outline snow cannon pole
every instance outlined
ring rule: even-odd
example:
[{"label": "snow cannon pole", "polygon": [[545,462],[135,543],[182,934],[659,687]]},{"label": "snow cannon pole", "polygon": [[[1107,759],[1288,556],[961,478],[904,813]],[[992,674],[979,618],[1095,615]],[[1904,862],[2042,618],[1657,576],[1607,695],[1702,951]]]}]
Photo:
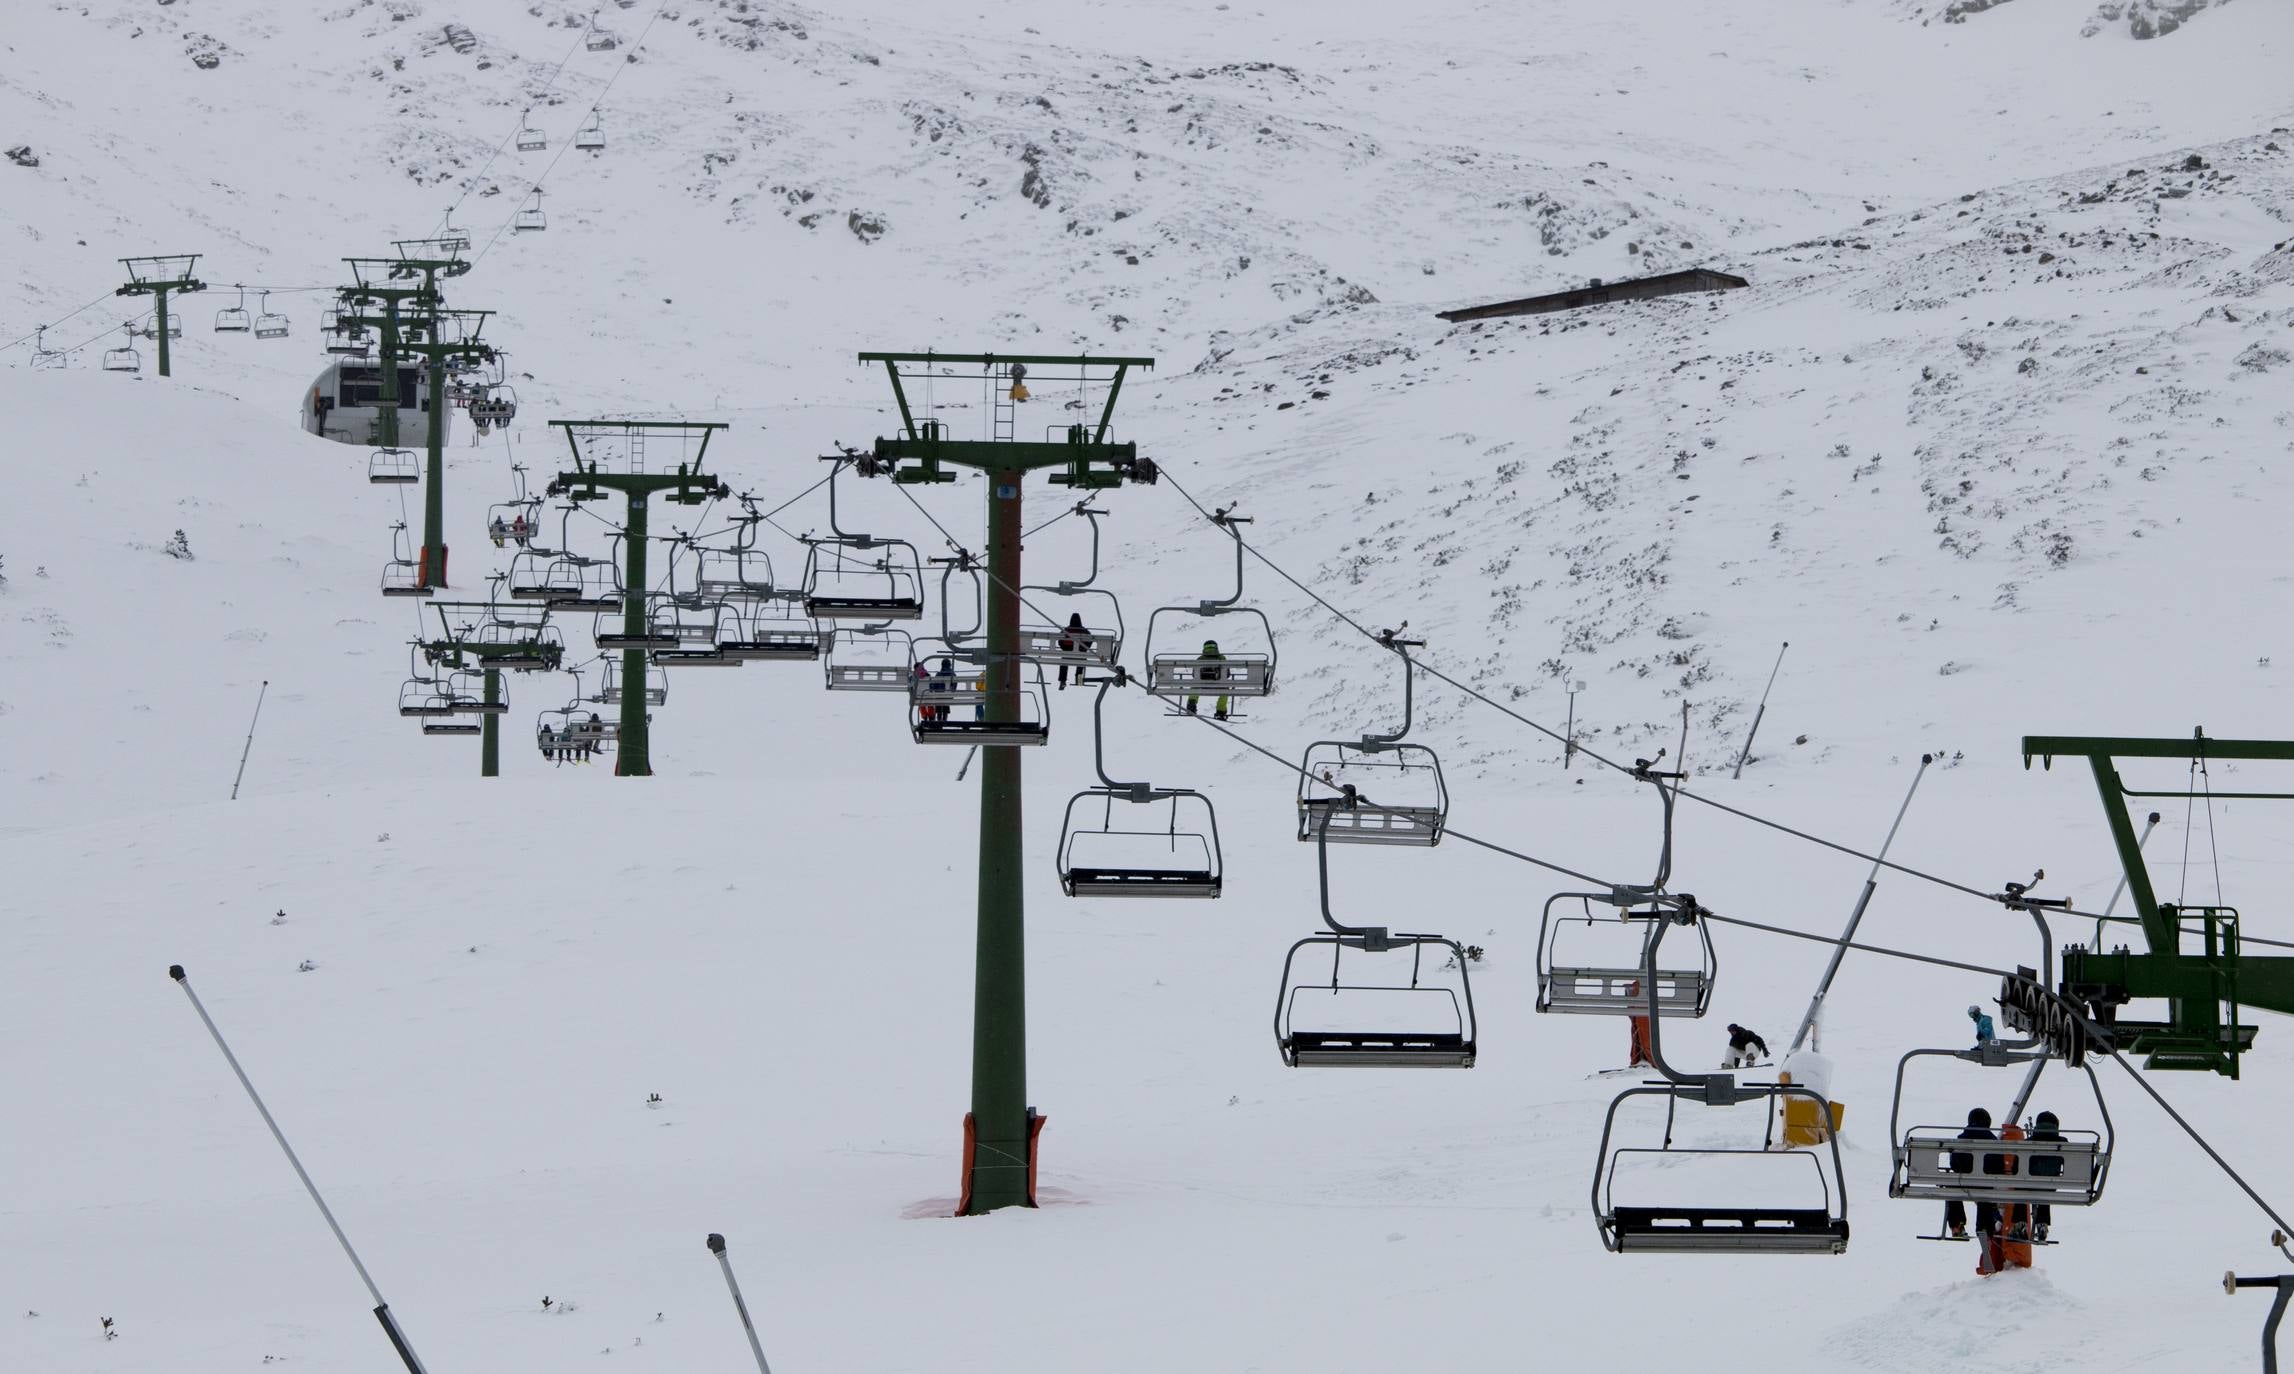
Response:
[{"label": "snow cannon pole", "polygon": [[1742,770],[1749,757],[1749,751],[1764,716],[1766,703],[1780,669],[1783,656],[1790,644],[1786,640],[1781,646],[1778,656],[1751,725],[1732,774],[1732,781],[1740,779]]},{"label": "snow cannon pole", "polygon": [[707,1238],[708,1249],[717,1257],[753,1354],[761,1374],[771,1373],[748,1310],[730,1265],[724,1238],[720,1233],[710,1233]]},{"label": "snow cannon pole", "polygon": [[[2104,939],[2105,927],[2126,889],[2127,879],[2123,869],[2119,880],[2102,914],[2097,917],[2092,949],[2099,954],[2105,950]],[[2161,818],[2158,811],[2148,813],[2145,827],[2137,842],[2138,854],[2147,846],[2147,841]]]},{"label": "snow cannon pole", "polygon": [[170,965],[169,976],[180,985],[282,1150],[376,1304],[373,1311],[409,1374],[427,1374],[424,1366],[404,1336],[388,1306],[318,1190],[190,984],[182,965]]},{"label": "snow cannon pole", "polygon": [[261,706],[267,693],[267,680],[263,680],[259,692],[258,699],[250,725],[243,751],[230,795],[230,800],[236,800],[251,749],[252,740],[259,718]]},{"label": "snow cannon pole", "polygon": [[1830,987],[1876,890],[1877,877],[1920,783],[1933,760],[1933,754],[1922,754],[1918,769],[1887,835],[1874,860],[1873,865],[1825,971],[1818,984],[1788,1052],[1799,1050],[1815,1031]]}]

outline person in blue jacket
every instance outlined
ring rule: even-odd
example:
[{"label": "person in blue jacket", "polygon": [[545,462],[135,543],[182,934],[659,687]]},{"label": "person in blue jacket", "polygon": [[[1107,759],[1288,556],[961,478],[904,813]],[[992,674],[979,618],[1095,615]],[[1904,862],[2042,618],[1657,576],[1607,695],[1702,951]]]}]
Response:
[{"label": "person in blue jacket", "polygon": [[1983,1013],[1978,1005],[1970,1005],[1967,1009],[1967,1014],[1974,1023],[1977,1046],[1988,1044],[1996,1039],[1995,1025],[1991,1017]]}]

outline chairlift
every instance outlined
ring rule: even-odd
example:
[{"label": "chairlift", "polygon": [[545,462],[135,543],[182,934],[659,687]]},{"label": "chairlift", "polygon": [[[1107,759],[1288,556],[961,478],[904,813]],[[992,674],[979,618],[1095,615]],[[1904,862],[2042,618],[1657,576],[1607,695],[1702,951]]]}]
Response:
[{"label": "chairlift", "polygon": [[727,609],[722,602],[682,596],[669,598],[654,614],[654,628],[666,630],[674,641],[673,645],[653,652],[652,661],[663,666],[723,666],[738,667],[747,660],[724,655],[719,643]]},{"label": "chairlift", "polygon": [[372,350],[369,331],[357,326],[338,323],[325,327],[327,340],[323,349],[330,355],[348,358],[368,358]]},{"label": "chairlift", "polygon": [[422,584],[419,564],[413,556],[407,525],[403,521],[393,524],[393,547],[391,561],[385,565],[381,580],[381,591],[384,596],[405,597],[431,597],[434,589]]},{"label": "chairlift", "polygon": [[2031,1066],[2006,1120],[2011,1125],[2029,1103],[2041,1071],[2055,1056],[2043,1047],[2021,1049],[1995,1041],[1969,1049],[1913,1049],[1900,1058],[1890,1121],[1892,1164],[1887,1194],[1892,1198],[2020,1205],[2092,1206],[2102,1196],[2116,1135],[2092,1064],[2081,1062],[2100,1128],[2059,1129],[2059,1139],[2033,1139],[2029,1123],[2020,1127],[2023,1139],[1966,1139],[1961,1126],[1903,1125],[1906,1073],[1915,1058],[1952,1058],[1989,1067]]},{"label": "chairlift", "polygon": [[[1073,513],[1087,517],[1092,533],[1091,572],[1082,580],[1020,587],[1024,612],[1037,616],[1036,624],[1024,620],[1019,627],[1020,653],[1039,662],[1059,667],[1111,667],[1119,662],[1125,634],[1120,602],[1113,592],[1094,586],[1099,572],[1099,520],[1105,513],[1085,503],[1074,506]],[[1063,622],[1056,607],[1047,612],[1023,594],[1036,591],[1045,599],[1062,598],[1077,606]],[[1105,609],[1096,609],[1098,602],[1089,598],[1105,598]]]},{"label": "chairlift", "polygon": [[496,383],[486,385],[482,394],[475,395],[469,400],[466,409],[474,424],[482,429],[509,425],[515,418],[517,413],[517,397],[513,387]]},{"label": "chairlift", "polygon": [[539,516],[543,498],[520,496],[509,501],[489,504],[486,527],[487,536],[499,547],[507,544],[523,549],[530,548],[533,539],[539,532]]},{"label": "chairlift", "polygon": [[548,590],[539,594],[521,594],[515,575],[511,585],[511,595],[517,599],[538,599],[553,610],[604,612],[617,611],[624,606],[625,596],[618,565],[614,559],[598,559],[570,553],[558,556],[540,575],[540,585]]},{"label": "chairlift", "polygon": [[452,701],[454,714],[479,715],[505,715],[509,708],[509,695],[506,681],[497,673],[495,677],[495,700],[486,700],[486,671],[478,668],[458,668],[449,672],[443,683],[444,694]]},{"label": "chairlift", "polygon": [[258,312],[253,322],[252,332],[257,339],[269,340],[289,337],[291,330],[290,318],[283,314],[270,311],[267,304],[268,290],[259,292]]},{"label": "chairlift", "polygon": [[[1458,943],[1440,935],[1394,932],[1385,927],[1352,927],[1337,922],[1329,907],[1328,830],[1317,830],[1317,855],[1322,919],[1329,929],[1298,940],[1287,953],[1274,1016],[1274,1030],[1284,1063],[1292,1067],[1473,1067],[1478,1053],[1476,1020],[1466,954]],[[1328,977],[1300,963],[1301,952],[1311,950],[1330,954]]]},{"label": "chairlift", "polygon": [[[1211,518],[1235,540],[1236,590],[1226,598],[1157,609],[1151,614],[1147,633],[1145,689],[1152,695],[1169,698],[1209,694],[1234,697],[1264,697],[1272,692],[1276,662],[1275,641],[1270,622],[1262,611],[1241,604],[1244,548],[1238,526],[1251,521],[1220,510]],[[1170,648],[1178,622],[1188,618],[1208,618],[1233,615],[1248,616],[1259,622],[1254,644],[1263,641],[1265,648],[1228,649],[1207,638],[1202,649],[1192,652]]]},{"label": "chairlift", "polygon": [[626,603],[622,610],[598,612],[593,624],[593,636],[598,648],[604,651],[674,649],[680,644],[673,624],[664,618],[665,599],[657,593],[645,597],[641,622],[634,629],[628,624]]},{"label": "chairlift", "polygon": [[1063,891],[1070,897],[1137,897],[1216,898],[1222,894],[1223,868],[1215,812],[1209,798],[1194,790],[1115,782],[1105,772],[1102,710],[1107,690],[1129,681],[1119,668],[1114,676],[1102,681],[1094,706],[1095,769],[1102,785],[1079,792],[1070,800],[1063,821],[1057,868]]},{"label": "chairlift", "polygon": [[743,661],[813,661],[823,656],[825,635],[816,622],[800,611],[801,594],[791,592],[760,600],[727,603],[727,629],[716,645],[722,657]]},{"label": "chairlift", "polygon": [[547,229],[546,217],[542,208],[543,191],[538,186],[533,190],[532,204],[518,210],[513,217],[511,228],[515,233],[538,232]]},{"label": "chairlift", "polygon": [[923,612],[920,560],[914,547],[903,540],[857,537],[865,542],[822,540],[810,542],[803,586],[806,613],[817,619],[850,619],[876,622],[920,619]]},{"label": "chairlift", "polygon": [[580,753],[586,756],[613,750],[619,742],[619,719],[605,719],[578,696],[567,708],[539,712],[536,727],[536,745],[545,759],[556,760],[569,753]]},{"label": "chairlift", "polygon": [[915,661],[913,636],[887,625],[833,626],[826,635],[821,656],[827,690],[907,692]]},{"label": "chairlift", "polygon": [[[176,312],[169,315],[166,325],[166,333],[169,340],[180,339],[183,335],[183,324],[180,312]],[[146,339],[158,339],[159,326],[155,315],[152,321],[143,325],[139,331]]]},{"label": "chairlift", "polygon": [[[1636,912],[1628,909],[1647,899],[1640,889],[1626,888],[1603,892],[1565,892],[1553,894],[1544,905],[1537,957],[1537,1012],[1567,1014],[1644,1015],[1648,1006],[1638,954],[1645,945],[1649,920],[1661,919],[1660,911]],[[1656,1005],[1659,1016],[1697,1018],[1707,1013],[1718,967],[1708,922],[1695,923],[1701,939],[1701,960],[1693,967],[1659,968],[1656,973]],[[1580,944],[1622,949],[1629,938],[1631,955],[1598,963],[1579,952]],[[1555,912],[1556,905],[1577,899],[1581,913]],[[1593,909],[1596,902],[1618,908],[1614,915],[1598,915]]]},{"label": "chairlift", "polygon": [[[1829,1133],[1829,1168],[1818,1153],[1775,1149],[1777,1128],[1786,1100],[1807,1100],[1819,1120],[1831,1120],[1830,1103],[1812,1088],[1784,1082],[1739,1084],[1734,1074],[1685,1075],[1663,1060],[1658,994],[1661,941],[1674,924],[1702,924],[1694,897],[1662,894],[1662,881],[1641,892],[1661,913],[1649,921],[1642,959],[1645,1004],[1649,1009],[1648,1053],[1653,1067],[1666,1081],[1627,1089],[1614,1098],[1605,1119],[1591,1192],[1592,1209],[1604,1247],[1617,1253],[1840,1254],[1849,1240],[1845,1180],[1837,1133]],[[1683,1131],[1680,1118],[1685,1105],[1692,1120],[1706,1120],[1702,1112],[1759,1103],[1763,1134],[1759,1143],[1711,1144],[1700,1126]],[[1658,1145],[1616,1145],[1621,1108],[1640,1098],[1663,1098],[1666,1111]],[[1704,1199],[1715,1191],[1728,1199],[1728,1205],[1713,1205]]]},{"label": "chairlift", "polygon": [[414,718],[446,717],[456,713],[454,702],[436,679],[417,674],[403,681],[399,695],[398,713],[401,717]]},{"label": "chairlift", "polygon": [[68,365],[69,355],[62,351],[47,349],[44,342],[45,325],[36,328],[35,346],[30,359],[30,367],[35,370],[60,369]]},{"label": "chairlift", "polygon": [[417,455],[411,450],[392,448],[379,448],[371,455],[369,461],[369,480],[372,485],[400,485],[417,483],[420,479],[420,469]]},{"label": "chairlift", "polygon": [[122,347],[104,351],[101,363],[102,370],[127,373],[141,373],[141,356],[133,345],[134,329],[130,325],[126,331],[126,339]]},{"label": "chairlift", "polygon": [[[1437,754],[1425,746],[1403,741],[1411,726],[1414,703],[1414,666],[1408,651],[1423,644],[1386,630],[1379,642],[1399,655],[1404,664],[1404,720],[1392,733],[1363,735],[1358,742],[1322,741],[1309,745],[1300,765],[1297,793],[1298,839],[1313,842],[1326,835],[1331,842],[1423,846],[1439,844],[1447,822],[1447,794]],[[1365,793],[1377,796],[1376,807],[1361,802]]]},{"label": "chairlift", "polygon": [[251,331],[253,320],[252,314],[245,308],[245,289],[240,286],[237,305],[218,310],[213,321],[213,331],[219,333],[244,333]]},{"label": "chairlift", "polygon": [[521,126],[516,136],[516,149],[520,152],[537,152],[546,151],[548,146],[546,136],[542,131],[531,124],[531,111],[530,107],[521,115]]},{"label": "chairlift", "polygon": [[593,109],[587,122],[578,129],[574,137],[574,147],[578,150],[594,152],[602,151],[607,145],[600,112]]},{"label": "chairlift", "polygon": [[564,659],[564,644],[561,631],[555,625],[529,620],[495,619],[478,626],[470,642],[488,649],[487,662],[499,669],[511,671],[555,670]]},{"label": "chairlift", "polygon": [[[919,641],[909,679],[911,733],[919,744],[1002,746],[1040,746],[1048,740],[1048,702],[1042,666],[1016,656],[992,658],[983,653],[952,648],[938,638]],[[1002,692],[1009,692],[1012,714],[990,716]]]},{"label": "chairlift", "polygon": [[507,576],[506,593],[515,601],[537,601],[557,605],[579,598],[584,588],[569,559],[536,551],[523,551],[513,555]]},{"label": "chairlift", "polygon": [[728,600],[758,600],[771,596],[773,591],[772,572],[768,557],[759,549],[703,547],[697,550],[695,591],[702,596]]},{"label": "chairlift", "polygon": [[618,46],[617,39],[611,31],[598,28],[594,12],[589,19],[589,30],[584,41],[585,50],[593,52],[611,51]]},{"label": "chairlift", "polygon": [[[627,692],[626,678],[620,656],[608,656],[604,661],[604,669],[599,700],[607,704],[620,704]],[[646,665],[643,670],[640,689],[644,703],[650,705],[665,704],[667,693],[667,673],[658,666]]]}]

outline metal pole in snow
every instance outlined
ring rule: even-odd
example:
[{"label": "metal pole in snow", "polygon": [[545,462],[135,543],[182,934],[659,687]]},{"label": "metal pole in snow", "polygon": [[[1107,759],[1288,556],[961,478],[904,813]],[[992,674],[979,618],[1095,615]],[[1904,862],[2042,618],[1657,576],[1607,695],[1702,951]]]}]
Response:
[{"label": "metal pole in snow", "polygon": [[727,1257],[725,1240],[721,1234],[711,1233],[707,1238],[708,1249],[717,1257],[758,1367],[761,1374],[770,1374],[769,1366]]},{"label": "metal pole in snow", "polygon": [[258,700],[243,750],[242,756],[230,795],[230,799],[235,801],[242,781],[262,703],[267,692],[267,680],[263,680],[259,692]]},{"label": "metal pole in snow", "polygon": [[1870,872],[1790,1047],[1791,1051],[1797,1051],[1813,1032],[1832,983],[1876,889],[1876,879],[1924,773],[1933,761],[1933,754],[1922,754],[1918,769],[1887,835],[1875,858]]},{"label": "metal pole in snow", "polygon": [[[2092,949],[2099,954],[2104,951],[2104,929],[2106,922],[2113,912],[2127,885],[2124,869],[2102,915],[2097,918]],[[2148,814],[2145,828],[2137,842],[2137,853],[2141,852],[2147,844],[2147,840],[2160,820],[2160,813],[2154,811]]]},{"label": "metal pole in snow", "polygon": [[1732,775],[1732,781],[1741,778],[1741,771],[1749,756],[1749,751],[1765,712],[1765,705],[1781,666],[1781,661],[1790,644],[1787,640],[1782,645],[1770,678],[1764,692]]},{"label": "metal pole in snow", "polygon": [[184,968],[179,964],[169,966],[169,976],[181,986],[288,1160],[376,1303],[374,1313],[410,1374],[426,1374],[426,1370],[397,1325],[394,1316],[324,1200],[193,989],[189,985]]}]

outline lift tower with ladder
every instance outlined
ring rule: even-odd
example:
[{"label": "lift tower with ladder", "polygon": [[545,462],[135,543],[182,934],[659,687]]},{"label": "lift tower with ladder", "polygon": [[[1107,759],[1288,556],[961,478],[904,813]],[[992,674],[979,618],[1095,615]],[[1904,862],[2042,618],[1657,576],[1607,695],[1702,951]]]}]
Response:
[{"label": "lift tower with ladder", "polygon": [[[903,485],[954,481],[950,466],[977,469],[988,482],[985,644],[981,654],[984,718],[989,730],[1020,721],[1024,654],[1020,631],[1022,481],[1030,471],[1049,470],[1049,483],[1088,491],[1156,480],[1155,464],[1138,456],[1135,444],[1107,438],[1113,409],[1129,369],[1153,367],[1153,359],[1082,356],[863,352],[858,360],[885,368],[900,415],[900,433],[876,439],[871,459],[857,464],[864,475],[886,472]],[[1038,1118],[1027,1101],[1022,844],[1021,751],[989,734],[982,751],[971,1109],[966,1119],[961,1213],[974,1215],[1033,1202]],[[1029,397],[1028,381],[1041,393],[1064,382],[1078,385],[1085,416],[1092,391],[1102,396],[1095,420],[1058,426],[1042,440],[1021,437],[1015,407]],[[977,383],[985,389],[984,434],[975,439],[955,439],[929,410],[933,390],[953,383]],[[920,416],[912,404],[920,386],[927,405]]]},{"label": "lift tower with ladder", "polygon": [[[622,601],[624,636],[631,641],[644,642],[648,627],[647,558],[649,500],[657,493],[673,504],[694,505],[731,497],[729,486],[704,472],[704,457],[712,435],[729,426],[720,422],[598,420],[550,421],[568,440],[572,461],[547,487],[548,495],[580,503],[618,493],[626,499]],[[651,776],[646,692],[637,688],[647,677],[647,650],[635,647],[622,650],[621,675],[630,688],[621,694],[615,772],[617,776]]]},{"label": "lift tower with ladder", "polygon": [[153,298],[159,376],[171,376],[169,296],[176,293],[204,291],[206,285],[193,276],[198,254],[133,257],[121,259],[131,279],[116,290],[115,295],[127,297],[148,295]]},{"label": "lift tower with ladder", "polygon": [[423,537],[417,557],[417,586],[434,589],[448,586],[443,504],[445,369],[450,361],[493,362],[496,351],[477,340],[489,311],[444,311],[437,280],[465,275],[472,265],[460,255],[465,238],[396,241],[396,258],[348,260],[356,284],[341,290],[338,326],[345,330],[376,330],[381,387],[380,448],[399,448],[399,358],[420,358],[426,366],[429,402],[427,421]]}]

